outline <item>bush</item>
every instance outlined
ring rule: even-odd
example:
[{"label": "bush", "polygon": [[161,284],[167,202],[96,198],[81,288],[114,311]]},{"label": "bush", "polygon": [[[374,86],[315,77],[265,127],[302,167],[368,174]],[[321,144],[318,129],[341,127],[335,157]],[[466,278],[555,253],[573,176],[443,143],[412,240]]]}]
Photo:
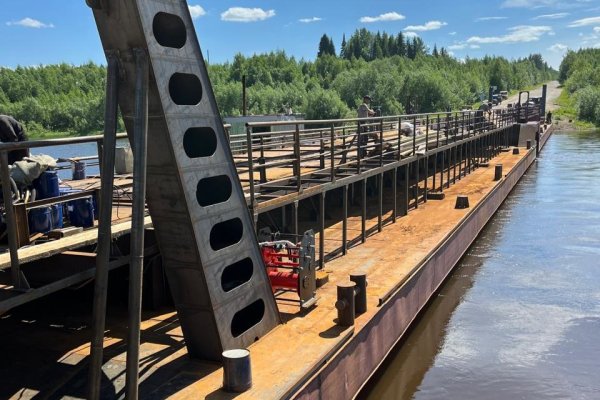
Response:
[{"label": "bush", "polygon": [[578,109],[578,115],[580,119],[598,124],[600,124],[600,113],[598,112],[600,108],[600,88],[588,86],[580,90],[577,95]]}]

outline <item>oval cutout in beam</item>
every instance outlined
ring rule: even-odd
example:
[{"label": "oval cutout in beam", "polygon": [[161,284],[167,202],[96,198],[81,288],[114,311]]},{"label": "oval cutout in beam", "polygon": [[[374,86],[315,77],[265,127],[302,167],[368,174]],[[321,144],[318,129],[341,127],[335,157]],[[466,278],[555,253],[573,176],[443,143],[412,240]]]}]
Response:
[{"label": "oval cutout in beam", "polygon": [[203,91],[202,85],[199,78],[195,74],[179,73],[174,73],[169,80],[169,94],[174,103],[178,105],[198,105],[202,99]]},{"label": "oval cutout in beam", "polygon": [[200,206],[205,207],[225,202],[231,197],[232,191],[232,186],[231,179],[226,175],[220,175],[218,176],[210,177],[202,179],[197,183],[196,197]]},{"label": "oval cutout in beam", "polygon": [[217,145],[217,139],[215,131],[209,127],[191,127],[184,134],[183,141],[183,145],[186,155],[190,158],[208,157],[213,155],[216,151]]},{"label": "oval cutout in beam", "polygon": [[253,272],[253,263],[250,258],[246,258],[225,268],[221,276],[221,284],[222,288],[225,292],[229,292],[247,282],[252,278]]},{"label": "oval cutout in beam", "polygon": [[236,313],[233,318],[231,325],[231,333],[233,337],[238,337],[259,323],[263,318],[265,310],[265,305],[263,300],[259,299]]},{"label": "oval cutout in beam", "polygon": [[214,251],[217,251],[233,245],[237,243],[242,239],[243,233],[243,226],[242,221],[238,218],[235,218],[219,223],[213,226],[210,233],[210,239],[209,239],[211,247]]},{"label": "oval cutout in beam", "polygon": [[153,23],[153,33],[156,40],[161,46],[179,49],[185,45],[187,40],[187,33],[185,25],[182,19],[176,15],[163,12],[159,12],[154,16]]}]

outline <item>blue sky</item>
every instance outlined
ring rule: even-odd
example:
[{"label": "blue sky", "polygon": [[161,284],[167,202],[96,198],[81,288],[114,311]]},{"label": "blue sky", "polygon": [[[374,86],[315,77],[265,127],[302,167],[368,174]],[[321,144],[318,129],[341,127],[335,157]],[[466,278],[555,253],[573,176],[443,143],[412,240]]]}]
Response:
[{"label": "blue sky", "polygon": [[[567,48],[600,47],[600,0],[399,0],[236,0],[188,0],[205,57],[209,56],[211,63],[231,60],[238,51],[247,55],[274,50],[283,50],[297,58],[314,59],[320,37],[324,33],[332,36],[338,50],[343,34],[349,35],[357,29],[364,27],[374,31],[401,32],[420,35],[430,47],[435,43],[449,49],[455,57],[481,57],[487,54],[501,55],[510,58],[521,57],[539,51],[556,68]],[[0,11],[0,66],[13,67],[65,62],[79,64],[91,61],[104,64],[104,58],[92,14],[84,0],[2,0]]]}]

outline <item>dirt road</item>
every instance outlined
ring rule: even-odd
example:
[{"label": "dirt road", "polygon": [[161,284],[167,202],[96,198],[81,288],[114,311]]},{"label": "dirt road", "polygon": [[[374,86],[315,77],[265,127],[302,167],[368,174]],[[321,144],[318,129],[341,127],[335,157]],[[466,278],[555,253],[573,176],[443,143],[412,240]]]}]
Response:
[{"label": "dirt road", "polygon": [[[559,87],[559,82],[555,81],[552,81],[547,84],[547,94],[546,111],[553,111],[560,107],[556,103],[556,102],[562,91],[562,87]],[[509,96],[508,100],[503,101],[501,105],[493,108],[506,108],[507,103],[517,103],[519,99],[518,93],[517,95]],[[530,92],[530,97],[540,97],[542,94],[542,86],[531,91]],[[523,102],[526,98],[526,95],[523,96]]]}]

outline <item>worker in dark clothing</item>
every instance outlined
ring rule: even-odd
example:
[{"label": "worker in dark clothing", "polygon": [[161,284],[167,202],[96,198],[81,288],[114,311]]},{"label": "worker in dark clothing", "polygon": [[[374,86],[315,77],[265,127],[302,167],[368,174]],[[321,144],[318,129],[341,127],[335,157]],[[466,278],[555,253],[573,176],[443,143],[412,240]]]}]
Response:
[{"label": "worker in dark clothing", "polygon": [[[11,116],[4,115],[0,115],[0,142],[4,143],[17,142],[22,142],[27,141],[27,136],[23,127],[18,121]],[[8,163],[11,164],[24,158],[29,156],[29,149],[24,149],[22,150],[15,150],[8,153]]]},{"label": "worker in dark clothing", "polygon": [[[359,135],[359,143],[361,147],[359,156],[363,158],[366,154],[366,149],[364,148],[367,144],[370,136],[374,135],[374,138],[377,138],[377,134],[370,134],[371,127],[363,125],[368,125],[370,121],[361,121],[361,125]],[[368,94],[363,97],[363,103],[359,107],[357,111],[358,115],[358,118],[363,119],[375,116],[376,112],[370,108],[371,98]]]},{"label": "worker in dark clothing", "polygon": [[552,122],[552,112],[550,111],[548,111],[546,117],[546,122],[547,124],[551,124]]}]

